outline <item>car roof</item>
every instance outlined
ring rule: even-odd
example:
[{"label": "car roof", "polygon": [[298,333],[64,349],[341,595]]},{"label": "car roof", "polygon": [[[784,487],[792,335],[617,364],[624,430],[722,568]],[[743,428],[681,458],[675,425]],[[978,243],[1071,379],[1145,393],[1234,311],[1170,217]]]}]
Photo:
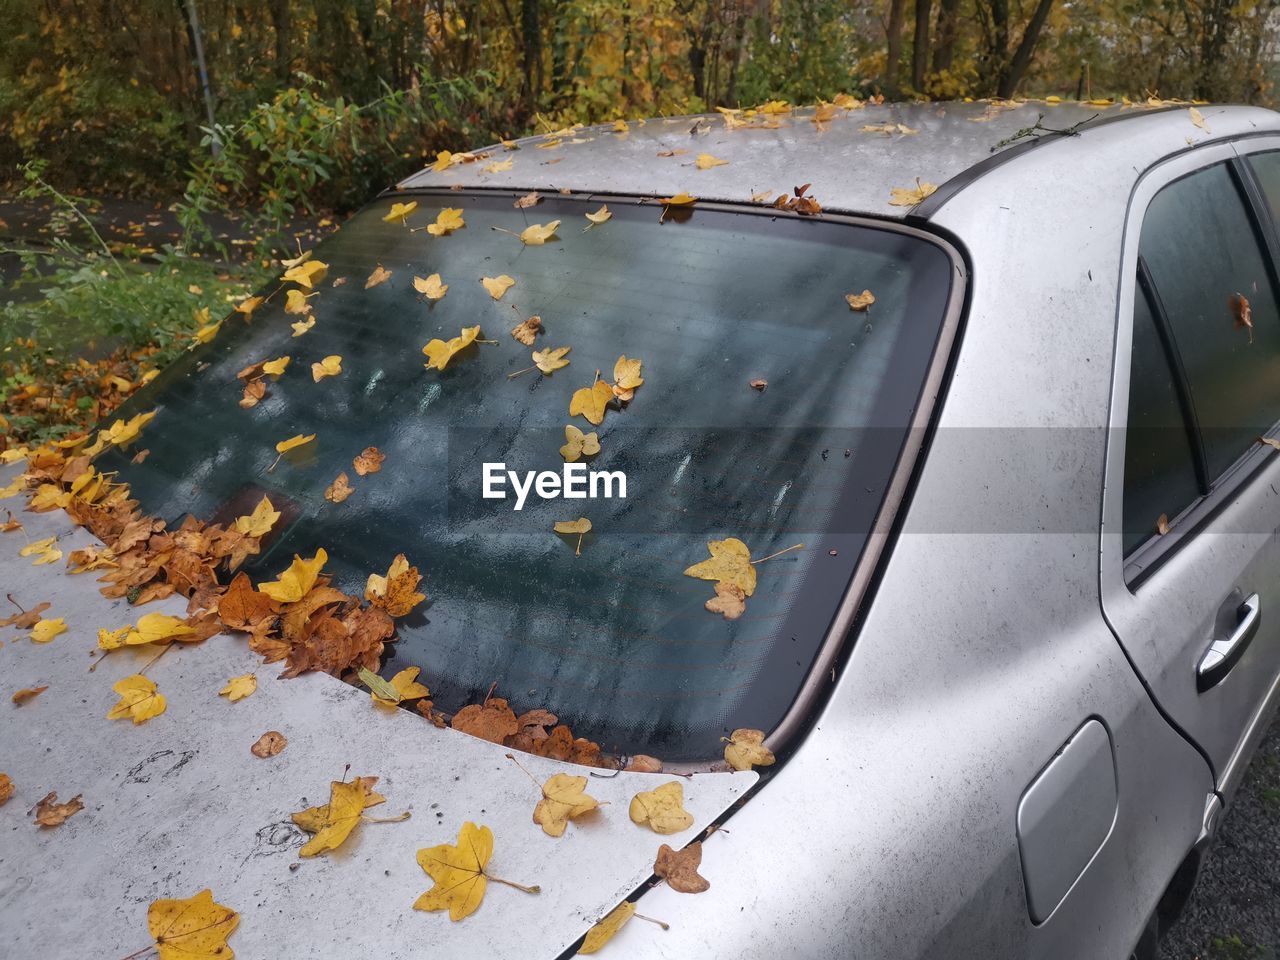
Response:
[{"label": "car roof", "polygon": [[[1051,101],[1000,101],[864,104],[851,107],[810,107],[780,112],[742,111],[573,127],[473,151],[440,170],[431,166],[403,180],[396,189],[433,188],[527,190],[658,196],[684,192],[707,201],[750,202],[771,190],[770,199],[806,183],[825,210],[903,218],[913,213],[913,207],[890,205],[892,189],[916,187],[916,182],[950,186],[939,199],[1028,145],[1060,139],[1054,132],[1090,128],[1110,119],[1143,118],[1160,125],[1187,127],[1187,104],[1101,105]],[[704,152],[726,164],[699,170],[694,162]]]}]

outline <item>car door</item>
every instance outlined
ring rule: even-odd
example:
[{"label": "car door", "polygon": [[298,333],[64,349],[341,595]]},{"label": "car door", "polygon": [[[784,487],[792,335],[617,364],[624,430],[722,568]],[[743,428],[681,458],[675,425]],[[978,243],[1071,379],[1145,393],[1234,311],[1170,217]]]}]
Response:
[{"label": "car door", "polygon": [[1259,438],[1275,437],[1280,426],[1280,310],[1277,306],[1276,235],[1255,174],[1230,145],[1220,144],[1167,161],[1141,180],[1133,197],[1125,242],[1103,517],[1101,571],[1104,614],[1167,719],[1197,744],[1211,764],[1219,791],[1229,797],[1277,698],[1280,649],[1280,453]]}]

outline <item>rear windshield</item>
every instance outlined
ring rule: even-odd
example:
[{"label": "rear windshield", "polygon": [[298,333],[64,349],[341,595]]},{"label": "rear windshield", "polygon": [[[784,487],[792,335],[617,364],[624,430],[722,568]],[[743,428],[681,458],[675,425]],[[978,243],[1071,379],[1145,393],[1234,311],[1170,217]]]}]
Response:
[{"label": "rear windshield", "polygon": [[[383,672],[419,665],[438,709],[452,711],[493,691],[518,711],[542,706],[610,752],[654,754],[666,761],[706,760],[720,752],[719,738],[736,727],[772,728],[795,699],[850,579],[901,451],[945,312],[953,274],[939,246],[890,229],[705,206],[681,209],[627,200],[609,201],[610,220],[586,229],[601,200],[556,194],[525,210],[505,193],[403,194],[377,201],[314,251],[329,270],[309,301],[316,324],[295,338],[283,288],[246,321],[233,313],[215,338],[166,370],[120,414],[158,409],[138,445],[151,451],[140,465],[114,450],[102,458],[130,484],[144,511],[177,523],[187,512],[208,520],[247,512],[265,492],[288,521],[247,568],[257,582],[324,546],[336,587],[356,594],[400,552],[423,572],[428,601],[398,623],[400,637]],[[504,500],[482,496],[486,462],[515,472],[562,471],[566,424],[598,435],[600,453],[582,460],[590,471],[624,473],[627,495],[567,500],[530,493],[519,511],[509,478]],[[705,609],[716,584],[683,573],[708,557],[708,540],[741,539],[755,561],[803,542],[803,547],[755,565],[757,587],[736,620]],[[620,356],[640,359],[642,383],[627,404],[612,403],[598,427],[568,413],[574,392],[614,378]],[[242,368],[287,354],[293,361],[256,407],[241,408]],[[482,334],[440,369],[424,369],[423,345],[479,324]],[[568,365],[547,375],[532,369],[531,351],[569,346]],[[465,226],[439,238],[423,230],[444,207],[461,208]],[[351,459],[373,445],[386,456],[380,472],[358,477]],[[555,238],[528,246],[512,233],[560,219]],[[449,290],[435,302],[415,290],[414,279],[438,273]],[[355,490],[343,503],[327,502],[323,491],[345,470]],[[298,434],[317,436],[272,468],[277,442]],[[532,347],[516,341],[510,330],[533,314],[542,319]],[[340,355],[341,374],[314,381],[310,365]],[[583,517],[592,521],[586,536],[554,533],[553,524]],[[418,203],[405,223],[384,221],[393,201]],[[516,282],[496,301],[480,281],[506,275]],[[875,303],[855,311],[845,297],[865,290]],[[366,287],[378,266],[391,276]]]}]

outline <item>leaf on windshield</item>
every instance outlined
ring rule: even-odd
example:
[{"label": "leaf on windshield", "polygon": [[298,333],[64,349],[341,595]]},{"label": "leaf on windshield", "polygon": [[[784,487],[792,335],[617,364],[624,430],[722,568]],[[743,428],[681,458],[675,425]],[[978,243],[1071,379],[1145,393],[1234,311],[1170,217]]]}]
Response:
[{"label": "leaf on windshield", "polygon": [[354,489],[350,486],[348,475],[342,471],[338,476],[324,491],[324,496],[327,501],[335,503],[341,503],[351,495]]},{"label": "leaf on windshield", "polygon": [[276,451],[281,454],[313,442],[316,438],[316,434],[306,435],[300,434],[279,442],[275,446]]},{"label": "leaf on windshield", "polygon": [[451,725],[454,729],[502,745],[506,738],[516,734],[519,729],[516,717],[505,699],[493,697],[488,699],[482,704],[472,704],[464,707],[454,715]]},{"label": "leaf on windshield", "polygon": [[422,578],[417,568],[410,565],[404,554],[398,554],[393,560],[385,577],[377,574],[371,574],[366,582],[365,597],[374,607],[383,608],[391,617],[403,617],[427,598],[416,589]]},{"label": "leaf on windshield", "polygon": [[465,226],[462,209],[445,207],[439,212],[434,223],[427,226],[427,230],[430,235],[438,237],[446,236],[455,230]]},{"label": "leaf on windshield", "polygon": [[330,355],[317,362],[312,362],[311,369],[314,382],[318,382],[324,378],[338,375],[342,372],[341,363],[343,358],[339,355]]},{"label": "leaf on windshield", "polygon": [[259,583],[258,589],[272,599],[284,603],[291,603],[302,599],[314,586],[322,568],[328,559],[326,551],[321,547],[312,558],[307,560],[296,554],[288,568],[282,572],[278,580]]},{"label": "leaf on windshield", "polygon": [[850,293],[845,295],[845,299],[851,310],[857,312],[865,312],[877,300],[870,290],[865,289],[861,294]]},{"label": "leaf on windshield", "polygon": [[891,197],[888,205],[899,206],[915,206],[922,202],[934,193],[937,189],[937,185],[930,183],[922,183],[917,179],[915,188],[891,188]]},{"label": "leaf on windshield", "polygon": [[411,201],[407,202],[393,202],[389,212],[382,217],[383,221],[388,223],[397,222],[405,224],[408,216],[416,209],[418,205],[417,201]]},{"label": "leaf on windshield", "polygon": [[715,596],[705,602],[704,607],[710,612],[722,614],[725,620],[737,620],[745,611],[745,594],[741,587],[734,583],[720,581],[715,584]]},{"label": "leaf on windshield", "polygon": [[699,893],[708,890],[711,884],[697,872],[702,856],[702,843],[696,840],[678,852],[666,844],[661,844],[654,866],[654,874],[665,880],[672,889],[684,893]]},{"label": "leaf on windshield", "polygon": [[707,153],[700,153],[695,160],[695,166],[700,170],[705,170],[722,165],[726,165],[730,162],[719,158]]},{"label": "leaf on windshield", "polygon": [[367,278],[363,288],[367,290],[388,280],[392,275],[392,271],[385,269],[379,262]]},{"label": "leaf on windshield", "polygon": [[311,312],[312,308],[309,302],[309,297],[317,294],[308,295],[297,289],[291,289],[287,291],[286,297],[285,312],[292,315],[304,315]]},{"label": "leaf on windshield", "polygon": [[249,673],[231,678],[219,692],[219,696],[225,696],[229,701],[234,702],[246,698],[254,693],[257,688],[256,674]]},{"label": "leaf on windshield", "polygon": [[443,284],[439,273],[435,273],[425,278],[414,276],[413,285],[416,291],[422,294],[432,301],[438,301],[444,297],[449,289],[448,284]]},{"label": "leaf on windshield", "polygon": [[522,344],[533,345],[536,336],[542,329],[542,320],[540,316],[534,315],[522,321],[511,330],[512,337]]},{"label": "leaf on windshield", "polygon": [[750,551],[746,544],[735,537],[722,540],[712,540],[707,543],[710,558],[685,569],[684,575],[706,580],[725,582],[735,585],[742,591],[745,597],[750,597],[754,592],[756,584],[756,570],[750,560]]},{"label": "leaf on windshield", "polygon": [[586,777],[559,773],[547,779],[541,787],[542,799],[536,804],[533,814],[533,821],[541,826],[545,834],[554,837],[564,836],[569,821],[598,809],[599,805],[597,800],[584,792],[588,782]]},{"label": "leaf on windshield", "polygon": [[513,206],[518,209],[528,209],[538,204],[542,199],[541,195],[535,191],[520,197],[514,202]]},{"label": "leaf on windshield", "polygon": [[293,331],[292,337],[296,338],[301,336],[308,332],[315,324],[315,318],[312,317],[305,320],[292,323],[291,327]]},{"label": "leaf on windshield", "polygon": [[141,674],[134,674],[117,681],[112,688],[120,697],[119,701],[106,715],[108,719],[116,719],[131,718],[135,725],[143,723],[165,712],[167,704],[163,695],[159,693],[155,682]]},{"label": "leaf on windshield", "polygon": [[754,766],[768,766],[774,764],[776,758],[770,749],[764,745],[765,735],[761,730],[742,728],[734,730],[729,738],[721,738],[727,745],[724,751],[725,759],[733,769],[740,771],[750,770]]},{"label": "leaf on windshield", "polygon": [[434,886],[415,901],[414,909],[429,911],[448,910],[451,921],[458,921],[475,912],[484,898],[488,880],[493,880],[529,893],[540,893],[540,888],[507,881],[487,873],[486,868],[494,849],[493,834],[487,826],[477,826],[468,820],[460,829],[456,844],[443,844],[418,850],[417,861],[434,882]]},{"label": "leaf on windshield", "polygon": [[365,669],[359,671],[359,678],[370,688],[373,701],[380,706],[395,707],[398,703],[430,697],[429,688],[416,681],[421,669],[417,667],[409,667],[398,672],[388,681],[372,671]]},{"label": "leaf on windshield", "polygon": [[556,522],[553,527],[555,533],[563,535],[577,535],[577,541],[575,549],[575,556],[580,556],[583,539],[586,533],[590,532],[593,526],[588,518],[581,517],[575,520]]},{"label": "leaf on windshield", "polygon": [[370,446],[366,448],[352,460],[353,468],[360,477],[379,472],[386,457],[377,447]]},{"label": "leaf on windshield", "polygon": [[462,328],[459,336],[451,338],[448,342],[437,339],[433,339],[424,346],[422,351],[428,358],[429,362],[424,365],[427,370],[435,369],[442,372],[457,354],[476,341],[482,329],[478,326]]},{"label": "leaf on windshield", "polygon": [[487,277],[481,278],[481,282],[493,300],[501,300],[503,296],[510,287],[516,283],[516,279],[504,274],[495,278]]},{"label": "leaf on windshield", "polygon": [[595,432],[585,433],[575,426],[570,424],[565,426],[565,443],[559,450],[565,462],[577,462],[585,456],[593,456],[599,453],[601,449],[598,436]]},{"label": "leaf on windshield", "polygon": [[608,209],[607,205],[603,205],[596,211],[583,214],[590,222],[586,229],[590,229],[591,226],[602,224],[608,221],[612,216],[612,212]]},{"label": "leaf on windshield", "polygon": [[237,574],[224,594],[218,599],[217,612],[221,623],[228,629],[254,633],[263,621],[273,618],[278,611],[278,603],[269,596],[253,588],[248,574],[242,572]]},{"label": "leaf on windshield", "polygon": [[683,806],[683,789],[680,781],[671,781],[651,791],[638,792],[631,801],[628,813],[632,821],[642,826],[646,825],[658,834],[672,834],[686,829],[693,824],[694,818]]},{"label": "leaf on windshield", "polygon": [[1237,292],[1229,300],[1229,308],[1234,318],[1234,329],[1247,328],[1249,344],[1253,342],[1253,321],[1251,305],[1246,297]]},{"label": "leaf on windshield", "polygon": [[628,359],[624,354],[616,361],[614,369],[614,382],[611,388],[614,396],[622,402],[628,402],[633,398],[635,389],[645,382],[640,376],[642,361],[638,358]]},{"label": "leaf on windshield", "polygon": [[542,245],[554,237],[561,221],[555,220],[544,224],[534,224],[527,227],[518,235],[520,240],[527,245]]},{"label": "leaf on windshield", "polygon": [[537,369],[544,374],[550,374],[569,365],[570,361],[564,359],[571,350],[571,347],[550,348],[532,352],[531,357]]},{"label": "leaf on windshield", "polygon": [[281,516],[280,512],[275,510],[268,497],[264,496],[250,514],[237,517],[233,523],[233,529],[247,536],[262,537],[272,529],[275,523]]},{"label": "leaf on windshield", "polygon": [[288,269],[282,276],[282,281],[296,283],[308,291],[323,280],[327,274],[328,265],[322,262],[313,260],[308,260]]},{"label": "leaf on windshield", "polygon": [[261,364],[262,373],[272,376],[273,379],[277,379],[285,372],[291,361],[291,356],[286,355],[272,360],[266,361]]},{"label": "leaf on windshield", "polygon": [[614,391],[608,383],[598,379],[592,386],[578,389],[572,396],[569,409],[570,416],[583,415],[592,425],[599,425],[603,420],[607,406],[614,398]]}]

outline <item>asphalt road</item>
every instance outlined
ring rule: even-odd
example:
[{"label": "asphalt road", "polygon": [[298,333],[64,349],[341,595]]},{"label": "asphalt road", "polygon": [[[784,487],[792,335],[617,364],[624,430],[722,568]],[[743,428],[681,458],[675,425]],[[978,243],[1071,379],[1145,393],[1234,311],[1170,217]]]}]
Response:
[{"label": "asphalt road", "polygon": [[1160,960],[1280,960],[1280,719],[1276,720],[1255,756],[1236,797],[1225,817],[1184,914],[1164,938]]}]

